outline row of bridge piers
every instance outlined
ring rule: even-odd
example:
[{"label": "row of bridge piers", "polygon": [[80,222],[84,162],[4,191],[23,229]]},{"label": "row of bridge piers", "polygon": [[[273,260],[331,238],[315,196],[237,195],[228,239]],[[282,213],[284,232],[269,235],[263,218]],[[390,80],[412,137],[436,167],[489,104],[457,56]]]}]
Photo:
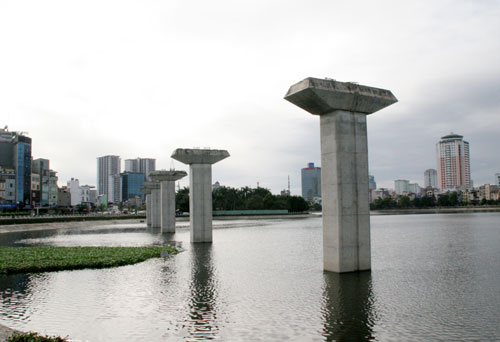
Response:
[{"label": "row of bridge piers", "polygon": [[[306,78],[290,87],[284,99],[312,114],[320,116],[321,170],[321,188],[323,203],[323,262],[324,270],[338,273],[371,270],[370,223],[368,196],[368,167],[367,116],[397,102],[396,97],[388,90],[361,85],[351,82],[341,82],[331,79]],[[190,187],[190,215],[191,243],[212,242],[212,207],[211,168],[213,164],[229,156],[226,150],[178,149],[172,153],[172,158],[189,165]],[[148,226],[159,228],[164,232],[175,232],[175,181],[187,175],[184,171],[155,171],[151,175],[154,181],[145,184]]]},{"label": "row of bridge piers", "polygon": [[[199,149],[190,149],[182,148],[174,151],[171,157],[185,164],[189,165],[190,185],[190,230],[191,242],[196,243],[212,242],[212,164],[229,157],[229,153],[225,150]],[[175,233],[176,212],[175,197],[175,182],[188,175],[185,171],[173,170],[158,170],[150,173],[151,182],[145,182],[142,191],[146,196],[146,222],[148,227],[161,229],[161,233]]]}]

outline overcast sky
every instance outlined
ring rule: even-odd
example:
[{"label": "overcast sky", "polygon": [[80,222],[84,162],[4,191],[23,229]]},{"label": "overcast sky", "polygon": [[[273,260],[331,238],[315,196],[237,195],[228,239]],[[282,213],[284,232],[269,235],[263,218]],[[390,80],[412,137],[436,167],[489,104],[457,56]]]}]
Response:
[{"label": "overcast sky", "polygon": [[[391,90],[400,102],[368,117],[369,164],[378,186],[393,187],[394,179],[407,179],[423,184],[423,171],[436,167],[435,143],[449,132],[461,134],[470,143],[472,176],[475,185],[493,182],[493,174],[500,171],[500,2],[492,0],[448,1],[295,1],[252,0],[248,1],[101,0],[97,1],[0,0],[0,125],[15,131],[26,131],[33,140],[33,158],[49,158],[51,168],[58,172],[60,186],[73,176],[85,184],[96,185],[96,157],[119,154],[122,160],[139,157],[156,158],[159,169],[172,167],[171,152],[178,147],[207,147],[229,150],[231,157],[213,166],[213,181],[236,187],[261,185],[276,193],[285,188],[290,174],[292,194],[300,194],[300,169],[310,161],[320,165],[319,119],[284,100],[283,96],[291,85],[307,77],[332,78]],[[186,166],[174,161],[174,168],[187,170]],[[180,186],[189,185],[186,177]]]}]

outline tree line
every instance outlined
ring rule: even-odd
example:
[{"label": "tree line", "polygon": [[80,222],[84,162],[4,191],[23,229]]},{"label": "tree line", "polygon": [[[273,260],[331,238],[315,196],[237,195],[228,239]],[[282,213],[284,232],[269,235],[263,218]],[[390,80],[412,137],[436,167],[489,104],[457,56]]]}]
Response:
[{"label": "tree line", "polygon": [[[285,209],[291,212],[303,212],[309,210],[309,203],[299,196],[291,196],[273,195],[268,189],[259,187],[255,188],[245,187],[239,188],[235,188],[224,186],[212,190],[213,210],[272,210]],[[176,193],[176,209],[185,212],[189,212],[189,188],[185,187]]]},{"label": "tree line", "polygon": [[482,199],[481,201],[476,200],[472,201],[468,201],[461,198],[457,192],[452,192],[448,194],[441,194],[437,199],[433,196],[424,196],[419,198],[417,197],[411,199],[407,196],[402,196],[396,199],[389,197],[377,199],[370,204],[370,209],[374,210],[393,209],[420,208],[445,207],[451,207],[471,205],[500,205],[500,201]]}]

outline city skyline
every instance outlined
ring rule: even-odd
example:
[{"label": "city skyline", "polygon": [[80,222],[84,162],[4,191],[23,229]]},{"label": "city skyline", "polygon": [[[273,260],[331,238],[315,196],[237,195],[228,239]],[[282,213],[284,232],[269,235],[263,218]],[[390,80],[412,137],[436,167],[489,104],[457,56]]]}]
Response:
[{"label": "city skyline", "polygon": [[[84,5],[49,0],[42,3],[34,1],[0,4],[0,40],[5,52],[0,57],[1,125],[16,131],[27,131],[33,142],[32,156],[49,159],[62,184],[73,177],[85,184],[95,184],[95,158],[105,155],[148,156],[157,160],[156,169],[188,169],[169,158],[173,150],[184,147],[208,147],[228,150],[232,157],[226,163],[213,167],[213,180],[232,187],[259,185],[277,193],[286,188],[289,174],[292,194],[301,193],[300,170],[308,161],[319,165],[319,120],[284,101],[283,96],[291,84],[307,77],[328,77],[392,90],[400,102],[381,112],[368,116],[369,173],[375,176],[379,187],[391,187],[395,179],[406,179],[423,185],[423,171],[437,167],[434,153],[436,139],[452,131],[462,134],[471,144],[471,175],[475,185],[492,182],[500,167],[495,141],[500,123],[500,102],[496,95],[500,89],[500,44],[498,40],[500,5],[495,2],[456,1],[405,3],[390,1],[363,4],[320,1],[313,5],[297,1],[238,4],[228,1],[215,4],[150,2],[146,4],[113,1],[89,2]],[[183,178],[181,188],[189,183]]]}]

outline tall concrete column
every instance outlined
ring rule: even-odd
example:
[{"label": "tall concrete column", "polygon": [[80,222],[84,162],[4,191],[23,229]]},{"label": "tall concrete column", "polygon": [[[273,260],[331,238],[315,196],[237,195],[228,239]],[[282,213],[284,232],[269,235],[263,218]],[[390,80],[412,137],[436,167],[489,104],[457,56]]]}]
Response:
[{"label": "tall concrete column", "polygon": [[191,242],[195,243],[212,242],[212,174],[211,165],[230,156],[227,150],[194,149],[176,149],[173,153],[171,157],[183,163],[190,165],[190,224]]},{"label": "tall concrete column", "polygon": [[152,225],[151,206],[151,190],[148,191],[150,192],[146,194],[146,217],[147,227],[151,227]]},{"label": "tall concrete column", "polygon": [[151,202],[150,206],[151,228],[160,228],[161,220],[160,188],[160,184],[156,182],[144,182],[144,187],[151,191],[150,198],[150,202]]},{"label": "tall concrete column", "polygon": [[146,223],[148,228],[151,227],[152,220],[151,219],[151,189],[147,188],[148,187],[144,187],[140,189],[140,193],[141,192],[145,194],[146,212]]},{"label": "tall concrete column", "polygon": [[160,201],[161,213],[161,229],[162,233],[175,233],[175,224],[176,220],[175,213],[175,182],[188,174],[184,171],[178,171],[172,170],[168,171],[164,170],[159,170],[157,171],[152,171],[149,175],[152,179],[158,181],[160,184],[160,191],[161,197]]},{"label": "tall concrete column", "polygon": [[368,158],[366,116],[398,101],[389,90],[326,79],[308,78],[290,87],[285,99],[314,115],[320,115],[321,160],[322,168],[321,182],[323,214],[323,252],[324,270],[340,273],[367,270],[371,269],[369,200],[368,193]]}]

